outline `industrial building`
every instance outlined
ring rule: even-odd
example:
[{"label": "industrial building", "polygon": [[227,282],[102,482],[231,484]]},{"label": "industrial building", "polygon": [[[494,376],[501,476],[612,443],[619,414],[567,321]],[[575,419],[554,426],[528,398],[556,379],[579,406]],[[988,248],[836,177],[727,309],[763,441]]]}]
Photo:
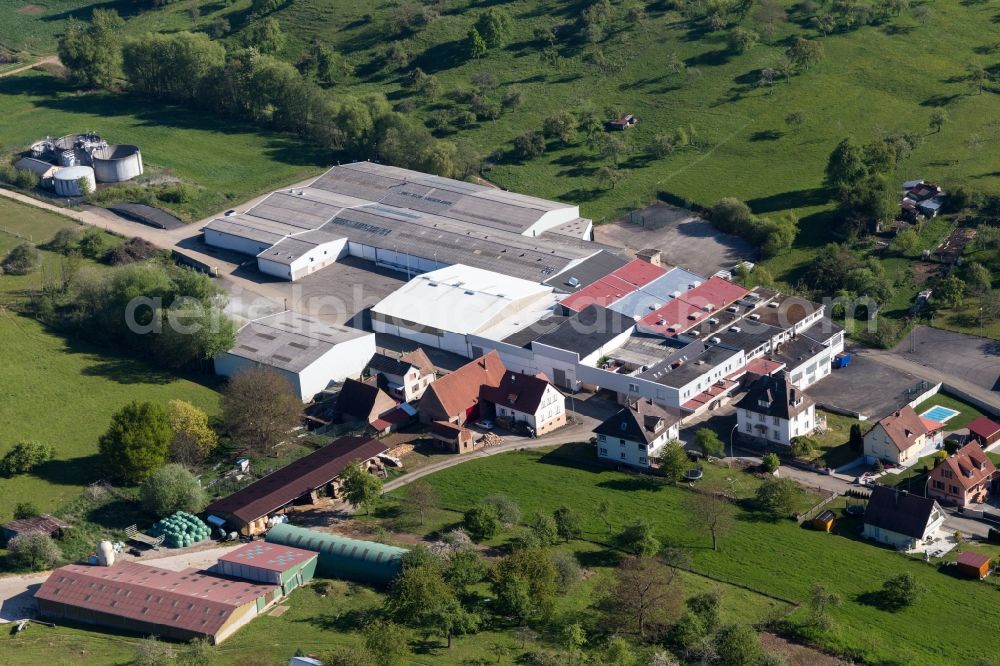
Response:
[{"label": "industrial building", "polygon": [[286,524],[279,524],[270,529],[265,536],[266,542],[314,552],[318,554],[316,574],[324,577],[350,580],[364,583],[384,585],[390,583],[400,571],[403,557],[408,551],[407,549],[320,532]]},{"label": "industrial building", "polygon": [[207,244],[255,256],[260,271],[287,280],[298,280],[348,255],[365,259],[412,276],[458,263],[540,283],[597,254],[610,254],[607,247],[591,242],[592,224],[579,216],[579,207],[366,161],[336,166],[305,187],[274,192],[246,212],[215,219],[202,229]]},{"label": "industrial building", "polygon": [[72,134],[57,138],[48,137],[31,145],[28,155],[15,163],[15,168],[30,170],[38,174],[43,187],[56,189],[56,193],[62,196],[79,196],[85,194],[79,187],[71,187],[68,183],[77,181],[82,177],[88,179],[89,191],[93,191],[98,183],[116,183],[130,180],[143,174],[142,154],[137,146],[127,144],[111,145],[93,131],[80,134]]},{"label": "industrial building", "polygon": [[178,572],[133,562],[117,562],[110,566],[68,565],[55,570],[34,594],[41,615],[48,618],[97,625],[141,635],[187,641],[197,638],[207,638],[218,645],[283,596],[281,586],[234,580],[191,570]]},{"label": "industrial building", "polygon": [[367,469],[381,467],[377,457],[389,449],[386,445],[377,441],[359,437],[344,437],[304,457],[299,459],[228,496],[211,503],[205,510],[213,524],[218,523],[212,516],[222,520],[227,527],[245,536],[254,536],[267,530],[272,517],[283,513],[287,507],[296,503],[311,504],[323,493],[335,497],[339,487],[337,479],[350,463],[357,462]]},{"label": "industrial building", "polygon": [[248,322],[238,331],[234,347],[214,358],[215,373],[229,378],[241,370],[253,367],[267,366],[287,379],[300,399],[307,402],[333,382],[360,376],[375,352],[375,337],[372,333],[348,327],[332,325],[290,310]]},{"label": "industrial building", "polygon": [[226,576],[280,587],[283,595],[287,595],[296,588],[312,580],[315,575],[317,564],[317,556],[315,552],[284,545],[257,541],[246,544],[228,552],[219,558],[211,572]]}]

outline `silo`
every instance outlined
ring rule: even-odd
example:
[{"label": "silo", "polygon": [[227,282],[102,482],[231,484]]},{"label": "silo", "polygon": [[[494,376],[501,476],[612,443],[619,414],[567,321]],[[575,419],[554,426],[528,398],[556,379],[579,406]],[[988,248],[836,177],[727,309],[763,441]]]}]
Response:
[{"label": "silo", "polygon": [[133,145],[122,144],[106,146],[91,151],[91,158],[97,181],[110,183],[127,181],[142,174],[143,168],[141,154],[138,147]]},{"label": "silo", "polygon": [[93,192],[96,187],[96,183],[93,168],[82,166],[74,166],[61,169],[54,175],[53,179],[56,193],[61,196],[82,196],[86,193],[81,191],[79,181],[85,179],[88,185],[88,192]]}]

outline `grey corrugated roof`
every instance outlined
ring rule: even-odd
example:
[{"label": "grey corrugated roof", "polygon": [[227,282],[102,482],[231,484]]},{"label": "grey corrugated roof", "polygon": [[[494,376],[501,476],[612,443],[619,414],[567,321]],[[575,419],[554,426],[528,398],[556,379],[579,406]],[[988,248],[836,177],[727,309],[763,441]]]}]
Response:
[{"label": "grey corrugated roof", "polygon": [[234,346],[227,353],[293,372],[300,372],[340,343],[371,334],[357,329],[331,325],[295,312],[287,311],[250,322],[238,331]]},{"label": "grey corrugated roof", "polygon": [[685,292],[697,285],[705,282],[707,279],[682,268],[672,268],[664,274],[608,306],[611,309],[633,317],[637,316],[644,317],[673,298],[676,292]]},{"label": "grey corrugated roof", "polygon": [[[602,250],[589,257],[567,268],[555,276],[547,280],[543,283],[561,292],[572,293],[588,286],[629,263],[627,259],[606,250]],[[570,286],[567,281],[574,277],[579,283],[576,287]]]},{"label": "grey corrugated roof", "polygon": [[[732,357],[740,352],[718,346],[707,346],[700,341],[691,344],[676,352],[666,359],[638,376],[644,379],[674,388],[680,388]],[[681,362],[677,367],[671,367],[675,362]]]},{"label": "grey corrugated roof", "polygon": [[575,352],[582,358],[592,353],[605,344],[634,326],[634,320],[596,305],[591,305],[561,323],[555,330],[540,337],[535,342],[559,349]]}]

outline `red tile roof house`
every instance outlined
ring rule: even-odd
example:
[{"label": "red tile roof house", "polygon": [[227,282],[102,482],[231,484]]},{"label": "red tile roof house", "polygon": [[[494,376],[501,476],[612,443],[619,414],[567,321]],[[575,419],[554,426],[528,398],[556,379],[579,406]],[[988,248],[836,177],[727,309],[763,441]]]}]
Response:
[{"label": "red tile roof house", "polygon": [[971,422],[968,426],[970,438],[978,443],[984,449],[1000,440],[1000,425],[984,415]]},{"label": "red tile roof house", "polygon": [[993,463],[976,443],[972,441],[936,466],[929,474],[928,485],[928,495],[944,504],[966,507],[970,504],[985,502],[997,471]]},{"label": "red tile roof house", "polygon": [[504,423],[504,427],[512,428],[516,424],[523,423],[533,429],[536,435],[548,433],[566,424],[565,396],[543,376],[538,376],[506,371],[498,387],[482,386],[480,394],[481,399],[492,405],[498,422]]},{"label": "red tile roof house", "polygon": [[418,406],[419,420],[425,424],[441,421],[463,427],[468,420],[473,421],[480,417],[480,395],[483,387],[498,387],[507,371],[498,353],[494,350],[479,358],[438,379],[428,386]]},{"label": "red tile roof house", "polygon": [[282,589],[277,586],[229,579],[194,571],[177,572],[133,562],[119,562],[110,567],[81,565],[68,565],[55,570],[34,594],[42,616],[102,626],[146,636],[150,635],[185,641],[206,636],[217,645],[282,597]]},{"label": "red tile roof house", "polygon": [[[920,418],[911,407],[905,406],[876,423],[864,436],[864,452],[869,461],[881,460],[902,467],[906,467],[915,463],[928,446],[929,437],[940,436],[940,424]],[[937,427],[936,431],[930,429],[932,425]]]}]

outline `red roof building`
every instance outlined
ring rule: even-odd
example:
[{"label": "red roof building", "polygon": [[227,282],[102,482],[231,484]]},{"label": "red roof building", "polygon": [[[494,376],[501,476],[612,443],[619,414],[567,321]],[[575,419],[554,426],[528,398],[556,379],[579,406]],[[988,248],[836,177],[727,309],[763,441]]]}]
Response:
[{"label": "red roof building", "polygon": [[970,504],[985,502],[988,497],[990,487],[997,471],[995,466],[988,456],[984,453],[976,442],[966,445],[940,463],[930,472],[928,480],[928,494],[943,504],[965,507]]},{"label": "red roof building", "polygon": [[970,438],[976,441],[981,447],[985,448],[1000,440],[1000,425],[989,418],[985,416],[981,416],[971,422],[968,427]]},{"label": "red roof building", "polygon": [[967,577],[981,580],[989,574],[991,561],[989,557],[969,551],[960,554],[956,562],[957,568],[959,573]]},{"label": "red roof building", "polygon": [[697,325],[744,296],[750,292],[742,287],[714,275],[705,282],[673,299],[641,320],[641,326],[644,330],[673,337]]},{"label": "red roof building", "polygon": [[144,635],[152,635],[184,641],[205,636],[218,645],[281,596],[281,587],[235,580],[193,571],[178,572],[133,562],[120,562],[110,567],[68,565],[55,570],[34,595],[42,616],[104,626]]},{"label": "red roof building", "polygon": [[641,287],[664,275],[667,271],[663,268],[642,260],[636,259],[566,298],[559,303],[563,306],[578,313],[590,305],[598,305],[605,307],[632,293]]},{"label": "red roof building", "polygon": [[479,404],[481,388],[498,386],[506,371],[505,367],[498,353],[493,350],[483,356],[438,379],[428,386],[419,404],[418,409],[421,422],[428,424],[434,421],[443,421],[462,426],[469,420],[474,420],[480,416]]}]

